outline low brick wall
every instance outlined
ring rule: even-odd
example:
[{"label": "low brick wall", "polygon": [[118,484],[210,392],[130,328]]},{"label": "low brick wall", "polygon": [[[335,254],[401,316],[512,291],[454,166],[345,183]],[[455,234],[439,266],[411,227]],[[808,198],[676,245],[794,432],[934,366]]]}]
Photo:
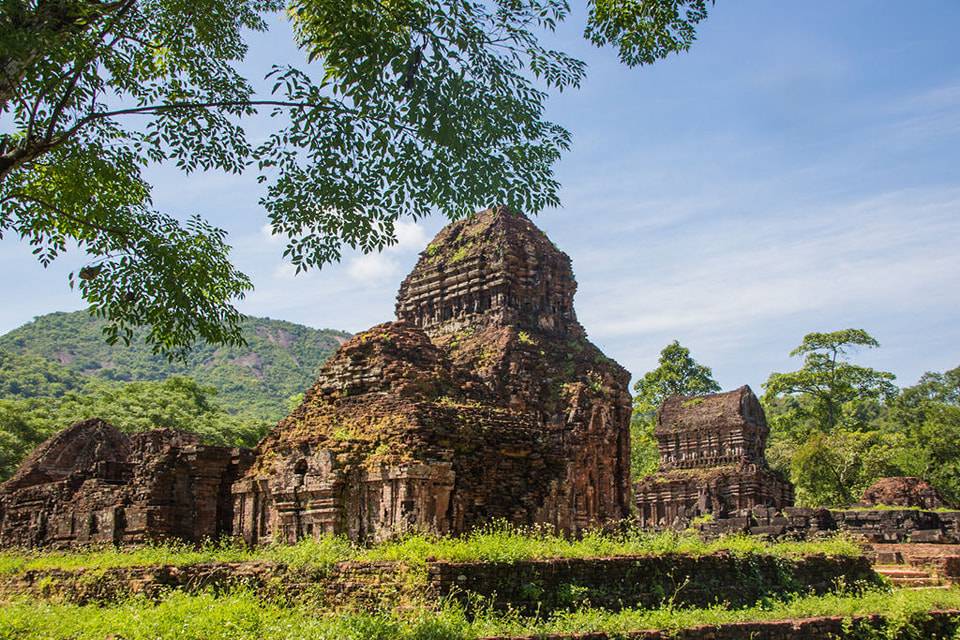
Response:
[{"label": "low brick wall", "polygon": [[857,509],[835,510],[788,507],[781,510],[763,507],[758,507],[733,517],[717,519],[700,525],[702,532],[709,536],[737,533],[774,537],[801,538],[815,537],[824,533],[840,531],[860,536],[869,542],[882,543],[921,543],[960,544],[960,511],[928,511],[913,509]]},{"label": "low brick wall", "polygon": [[79,603],[113,601],[134,593],[155,598],[172,589],[194,593],[203,590],[223,591],[242,585],[268,596],[281,596],[293,600],[306,597],[361,608],[374,608],[451,595],[468,603],[470,593],[487,598],[497,607],[540,613],[587,604],[612,609],[631,607],[656,607],[672,600],[676,605],[703,606],[720,603],[747,607],[767,597],[798,593],[827,593],[840,581],[849,586],[880,583],[867,558],[809,556],[795,561],[768,556],[737,556],[722,553],[698,557],[677,555],[524,561],[512,563],[428,563],[425,571],[400,563],[341,562],[327,571],[303,571],[267,562],[207,563],[183,566],[128,567],[103,570],[36,570],[0,577],[0,595],[24,594]]},{"label": "low brick wall", "polygon": [[880,581],[866,558],[811,556],[794,561],[768,556],[736,556],[726,552],[698,557],[678,555],[525,561],[512,563],[431,563],[428,568],[430,582],[437,593],[469,602],[469,593],[490,598],[497,608],[513,608],[530,614],[587,605],[614,610],[633,607],[658,607],[669,601],[682,606],[708,606],[719,602],[736,607],[752,605],[767,597],[798,593],[828,593],[840,580],[850,587],[859,583],[876,584]]},{"label": "low brick wall", "polygon": [[326,571],[291,569],[283,565],[266,562],[242,562],[238,563],[202,563],[180,566],[125,567],[102,570],[32,570],[12,575],[0,576],[0,596],[28,594],[40,598],[66,601],[80,604],[115,601],[130,595],[143,595],[150,598],[159,598],[167,591],[176,590],[194,593],[206,590],[223,591],[242,586],[250,588],[265,596],[282,596],[291,600],[304,597],[319,598],[364,608],[391,604],[410,590],[409,567],[395,563],[341,563]]},{"label": "low brick wall", "polygon": [[918,617],[912,624],[912,629],[889,636],[888,622],[879,615],[856,617],[852,621],[841,617],[824,617],[796,620],[736,623],[696,627],[673,632],[651,631],[640,631],[612,636],[604,633],[556,634],[514,637],[489,637],[482,640],[618,640],[626,639],[635,640],[811,640],[874,640],[879,637],[895,640],[913,640],[919,638],[930,640],[954,638],[960,627],[960,611],[935,611]]}]

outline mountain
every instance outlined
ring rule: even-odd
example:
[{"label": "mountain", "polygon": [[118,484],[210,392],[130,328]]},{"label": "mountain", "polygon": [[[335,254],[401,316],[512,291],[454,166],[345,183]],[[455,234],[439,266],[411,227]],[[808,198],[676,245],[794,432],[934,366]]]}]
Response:
[{"label": "mountain", "polygon": [[252,317],[245,320],[243,332],[247,345],[242,347],[217,347],[201,342],[185,362],[170,362],[152,352],[138,335],[130,346],[106,344],[102,331],[104,322],[83,311],[69,313],[60,312],[44,315],[0,337],[0,397],[7,399],[58,397],[73,391],[82,393],[88,382],[98,380],[113,382],[161,381],[173,376],[187,376],[203,386],[216,389],[215,400],[226,412],[269,421],[277,420],[286,413],[290,397],[302,392],[312,384],[320,366],[351,334],[326,328],[319,330],[285,321]]}]

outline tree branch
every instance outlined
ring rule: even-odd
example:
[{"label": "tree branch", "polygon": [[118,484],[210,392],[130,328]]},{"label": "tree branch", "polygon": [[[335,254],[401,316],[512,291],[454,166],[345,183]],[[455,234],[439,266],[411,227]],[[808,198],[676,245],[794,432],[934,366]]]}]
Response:
[{"label": "tree branch", "polygon": [[[77,83],[83,72],[87,67],[97,56],[97,47],[94,45],[94,50],[85,60],[79,61],[75,66],[63,95],[51,113],[46,133],[44,137],[48,141],[52,139],[55,128],[76,87]],[[133,5],[136,0],[122,0],[118,3],[119,9],[111,18],[96,37],[96,41],[102,40],[106,36]],[[116,42],[116,38],[107,48],[111,48]]]},{"label": "tree branch", "polygon": [[89,229],[114,236],[119,238],[126,242],[129,238],[129,233],[125,230],[120,229],[116,227],[99,225],[78,217],[43,199],[27,194],[20,192],[13,192],[2,200],[4,201],[16,199],[29,201],[39,205],[58,215],[70,220],[79,225]]}]

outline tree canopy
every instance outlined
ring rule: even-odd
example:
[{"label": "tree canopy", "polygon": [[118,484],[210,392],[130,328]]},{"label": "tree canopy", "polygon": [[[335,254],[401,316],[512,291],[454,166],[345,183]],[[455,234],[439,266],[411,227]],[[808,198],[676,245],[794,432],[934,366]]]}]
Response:
[{"label": "tree canopy", "polygon": [[892,397],[898,392],[892,381],[896,378],[893,374],[853,364],[848,359],[852,351],[858,348],[877,348],[880,344],[863,329],[846,329],[828,333],[811,333],[806,335],[801,344],[789,354],[804,357],[803,366],[796,371],[787,373],[772,373],[765,384],[765,397],[769,402],[783,397],[794,401],[791,409],[800,417],[807,418],[811,428],[829,432],[842,421],[844,409],[855,409],[854,403],[866,400]]},{"label": "tree canopy", "polygon": [[[362,0],[348,4],[324,0],[10,0],[0,5],[0,206],[0,231],[28,241],[44,265],[75,245],[89,262],[69,278],[96,314],[105,319],[108,341],[130,340],[135,326],[148,326],[147,340],[162,354],[181,355],[197,338],[230,345],[241,341],[240,317],[233,304],[252,288],[249,279],[231,265],[225,233],[196,216],[184,222],[154,209],[144,169],[152,163],[171,163],[186,173],[198,171],[254,172],[267,189],[262,200],[274,232],[290,238],[284,253],[300,271],[338,259],[344,246],[371,252],[396,242],[395,224],[402,216],[419,217],[435,210],[453,218],[490,204],[504,204],[532,213],[559,202],[553,167],[570,142],[570,132],[543,117],[547,92],[578,87],[585,74],[584,63],[540,41],[570,14],[566,0]],[[597,46],[614,46],[625,65],[645,65],[689,47],[707,11],[707,0],[593,0],[584,33]],[[268,15],[286,10],[308,63],[299,67],[277,63],[269,74],[273,90],[262,96],[236,68],[247,52],[246,32],[266,30]],[[261,144],[253,144],[245,134],[245,119],[264,109],[276,126]]]}]

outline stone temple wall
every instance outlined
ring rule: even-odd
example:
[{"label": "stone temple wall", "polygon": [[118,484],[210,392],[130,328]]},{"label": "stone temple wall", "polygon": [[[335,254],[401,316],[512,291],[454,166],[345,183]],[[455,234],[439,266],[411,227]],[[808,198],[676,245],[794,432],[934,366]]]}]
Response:
[{"label": "stone temple wall", "polygon": [[526,217],[499,207],[447,226],[421,254],[419,262],[401,286],[397,302],[397,321],[380,325],[351,339],[329,361],[299,407],[259,444],[253,468],[233,488],[236,500],[234,529],[249,542],[288,541],[322,533],[344,533],[356,540],[376,540],[410,529],[458,533],[499,518],[517,525],[545,524],[570,533],[629,514],[629,374],[588,342],[571,304],[576,287],[569,261]]},{"label": "stone temple wall", "polygon": [[167,429],[126,435],[99,419],[78,423],[41,444],[8,481],[0,485],[0,546],[46,546],[62,548],[86,544],[133,544],[161,538],[177,538],[195,543],[229,533],[232,519],[231,486],[249,462],[249,451],[201,445],[193,435]]},{"label": "stone temple wall", "polygon": [[634,490],[638,518],[643,527],[685,527],[694,517],[709,514],[717,518],[734,517],[758,507],[784,508],[793,504],[793,486],[767,466],[764,452],[769,431],[762,407],[748,386],[730,392],[693,397],[676,396],[666,400],[658,413],[655,431],[661,460],[659,472],[637,483]]}]

